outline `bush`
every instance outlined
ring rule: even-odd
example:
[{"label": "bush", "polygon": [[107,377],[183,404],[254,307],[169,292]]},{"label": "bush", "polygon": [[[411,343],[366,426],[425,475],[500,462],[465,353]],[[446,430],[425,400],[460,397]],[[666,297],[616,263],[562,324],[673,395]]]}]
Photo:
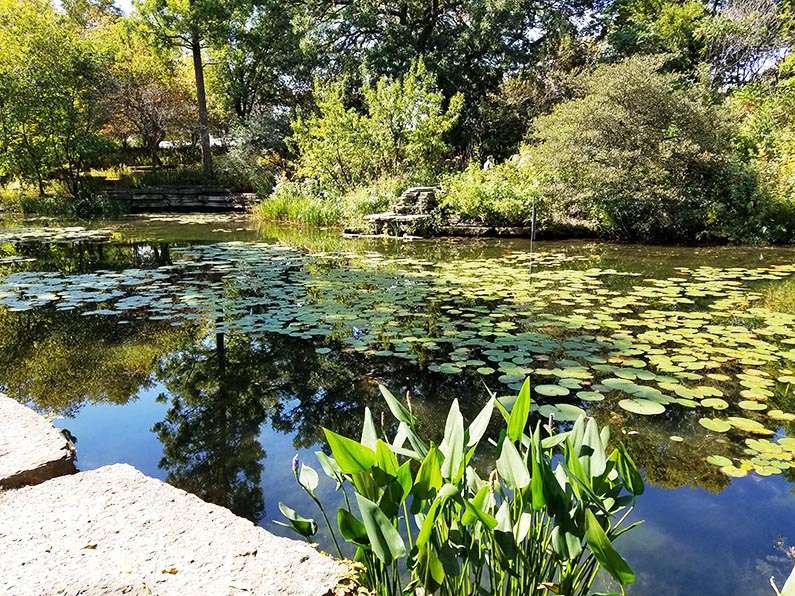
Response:
[{"label": "bush", "polygon": [[530,223],[535,204],[537,218],[543,214],[542,196],[539,190],[537,181],[526,168],[522,168],[517,160],[512,160],[485,170],[473,163],[462,172],[450,175],[442,180],[441,206],[459,216],[463,221],[488,225],[509,225],[522,226]]},{"label": "bush", "polygon": [[759,185],[755,205],[754,228],[762,239],[790,242],[795,238],[795,79],[785,79],[775,84],[762,84],[750,85],[735,92],[727,102],[733,120],[737,122],[736,143],[740,156],[756,171]]},{"label": "bush", "polygon": [[583,215],[594,220],[604,233],[627,240],[691,241],[726,235],[725,218],[729,216],[740,222],[749,213],[754,187],[753,175],[732,153],[731,130],[726,119],[716,106],[706,103],[695,89],[684,86],[674,75],[660,72],[664,57],[633,57],[617,64],[600,66],[584,79],[580,96],[561,104],[551,113],[537,119],[531,129],[529,145],[524,148],[525,157],[543,174],[545,196],[574,216]]},{"label": "bush", "polygon": [[317,180],[325,190],[343,193],[386,176],[398,176],[408,172],[417,179],[435,176],[450,149],[443,139],[457,121],[464,98],[459,94],[455,95],[445,110],[443,94],[436,89],[434,79],[420,61],[413,64],[401,79],[380,78],[373,87],[366,82],[360,90],[365,102],[366,112],[362,114],[352,107],[346,106],[345,79],[325,84],[317,83],[315,89],[317,113],[307,117],[299,117],[292,122],[293,133],[288,142],[297,152],[296,176]]},{"label": "bush", "polygon": [[10,211],[47,216],[64,216],[68,218],[87,219],[104,216],[115,216],[121,214],[122,210],[118,202],[109,199],[105,193],[96,188],[91,189],[86,188],[76,197],[71,196],[65,185],[58,182],[51,182],[46,186],[47,194],[42,195],[30,187],[0,188],[0,211]]},{"label": "bush", "polygon": [[376,180],[370,184],[358,187],[346,193],[341,197],[341,210],[345,225],[355,225],[362,224],[365,215],[387,211],[400,195],[409,185],[402,177],[384,177]]}]

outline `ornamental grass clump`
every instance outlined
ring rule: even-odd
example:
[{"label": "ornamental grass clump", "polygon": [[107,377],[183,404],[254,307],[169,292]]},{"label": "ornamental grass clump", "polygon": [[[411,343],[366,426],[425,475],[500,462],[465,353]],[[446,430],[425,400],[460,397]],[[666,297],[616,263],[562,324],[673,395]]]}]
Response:
[{"label": "ornamental grass clump", "polygon": [[[369,410],[365,411],[362,437],[357,441],[324,429],[331,455],[316,452],[323,471],[343,491],[345,506],[338,509],[336,518],[339,535],[355,549],[353,559],[363,565],[362,584],[378,595],[422,593],[455,596],[481,594],[530,595],[562,594],[576,596],[589,593],[601,568],[614,579],[621,593],[636,577],[612,543],[640,522],[626,522],[635,498],[644,491],[643,482],[633,461],[621,444],[608,453],[609,428],[600,429],[594,419],[582,416],[566,431],[554,432],[550,425],[529,427],[531,405],[529,380],[525,384],[511,405],[493,396],[468,427],[455,400],[450,408],[442,441],[438,446],[419,437],[412,411],[382,386],[381,391],[399,426],[392,440],[379,435]],[[487,431],[495,408],[505,421],[496,440],[488,439],[498,451],[495,468],[483,478],[472,465],[473,457]],[[319,479],[314,469],[295,460],[294,471],[297,481],[318,505],[339,550],[336,533],[316,492]],[[279,503],[292,528],[305,537],[312,537],[318,530],[316,522]]]}]

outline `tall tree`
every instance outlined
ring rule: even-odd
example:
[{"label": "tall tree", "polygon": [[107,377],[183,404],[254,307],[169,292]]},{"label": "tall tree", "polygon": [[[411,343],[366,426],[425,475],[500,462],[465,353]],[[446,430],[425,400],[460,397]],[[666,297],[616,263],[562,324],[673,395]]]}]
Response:
[{"label": "tall tree", "polygon": [[109,82],[107,74],[108,58],[92,35],[80,29],[64,15],[56,12],[50,2],[43,0],[0,0],[0,150],[0,175],[12,176],[36,184],[41,194],[45,193],[47,180],[56,177],[63,180],[74,197],[81,193],[85,172],[91,161],[104,147],[100,129],[108,119],[104,99],[107,95]]},{"label": "tall tree", "polygon": [[193,65],[198,117],[198,130],[201,142],[203,167],[207,173],[211,173],[213,168],[210,133],[208,119],[208,107],[203,54],[203,49],[214,44],[224,43],[228,36],[231,24],[245,20],[245,15],[250,14],[253,7],[252,2],[245,0],[137,0],[135,5],[140,21],[157,42],[166,47],[181,48],[190,53]]},{"label": "tall tree", "polygon": [[460,148],[468,145],[472,139],[466,130],[479,119],[479,107],[486,95],[498,89],[505,76],[533,68],[543,52],[549,35],[557,36],[563,22],[572,26],[586,23],[586,12],[594,6],[594,0],[568,0],[564,2],[537,0],[486,1],[480,0],[346,0],[335,2],[311,0],[302,3],[295,21],[303,26],[304,43],[323,57],[323,65],[329,71],[355,70],[363,63],[375,75],[401,76],[413,60],[421,57],[436,78],[446,98],[460,92],[465,94],[466,102],[455,141]]},{"label": "tall tree", "polygon": [[108,35],[114,58],[110,71],[113,81],[113,90],[110,96],[112,117],[107,130],[113,136],[125,143],[131,138],[137,140],[150,157],[154,166],[160,166],[159,149],[160,143],[168,137],[184,137],[185,128],[192,130],[193,111],[191,105],[190,84],[182,62],[174,51],[156,51],[140,33],[126,22],[120,21],[109,28]]}]

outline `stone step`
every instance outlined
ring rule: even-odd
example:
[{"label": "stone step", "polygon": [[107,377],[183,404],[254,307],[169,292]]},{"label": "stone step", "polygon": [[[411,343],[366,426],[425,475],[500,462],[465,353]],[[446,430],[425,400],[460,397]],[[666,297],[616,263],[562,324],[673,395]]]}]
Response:
[{"label": "stone step", "polygon": [[2,591],[19,596],[50,594],[209,595],[322,596],[347,593],[349,565],[322,554],[304,542],[278,537],[221,507],[204,502],[197,497],[140,473],[129,465],[118,464],[51,480],[35,486],[0,493],[0,550],[3,554]]},{"label": "stone step", "polygon": [[75,449],[70,440],[59,430],[54,428],[48,420],[22,404],[0,393],[0,419],[2,423],[0,435],[0,489],[8,489],[41,483],[49,479],[74,472]]}]

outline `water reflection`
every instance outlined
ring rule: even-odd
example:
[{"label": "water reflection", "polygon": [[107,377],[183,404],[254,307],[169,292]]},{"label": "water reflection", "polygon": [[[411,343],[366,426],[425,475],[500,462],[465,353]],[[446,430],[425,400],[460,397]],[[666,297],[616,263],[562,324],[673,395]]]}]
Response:
[{"label": "water reflection", "polygon": [[[353,347],[325,352],[326,337],[264,332],[254,334],[221,325],[211,317],[178,320],[136,310],[86,317],[81,309],[61,310],[48,305],[17,313],[0,307],[0,389],[19,400],[66,417],[57,424],[74,429],[84,468],[127,460],[169,482],[270,528],[280,499],[311,510],[294,492],[288,460],[297,449],[306,458],[322,444],[322,427],[350,436],[359,435],[364,407],[369,406],[379,422],[383,408],[376,383],[383,382],[399,395],[409,391],[426,436],[439,438],[450,400],[458,396],[467,419],[472,419],[486,396],[483,377],[473,365],[454,375],[428,369],[409,360]],[[609,399],[582,405],[603,424],[610,424],[616,438],[625,442],[653,487],[641,500],[638,515],[649,522],[624,548],[641,577],[633,594],[768,594],[766,574],[783,574],[788,562],[775,541],[795,538],[795,503],[792,496],[793,468],[774,478],[750,477],[733,481],[704,459],[712,455],[732,456],[741,448],[743,436],[708,434],[698,422],[703,410],[671,407],[662,415],[645,418],[627,413]],[[125,230],[130,242],[28,243],[0,248],[4,253],[37,260],[13,264],[13,268],[70,274],[134,268],[149,270],[174,264],[176,254],[193,238],[182,228],[166,241],[151,242],[148,237],[164,234],[153,222],[149,228]],[[620,267],[652,276],[668,275],[686,263],[681,249],[662,249],[650,257],[648,248],[591,246],[559,248],[584,257],[576,267]],[[399,245],[378,242],[356,244],[356,250],[402,251],[402,255],[434,259],[496,256],[518,243],[422,243]],[[280,230],[259,232],[278,241],[310,248],[337,246],[350,250],[351,242],[335,236],[297,237]],[[543,365],[574,344],[564,344],[577,328],[537,329],[555,337],[555,348],[515,365]],[[747,264],[749,254],[708,249],[690,255],[699,262]],[[795,392],[776,392],[767,405],[795,412]],[[235,299],[259,293],[262,287],[223,285],[226,298]],[[230,228],[229,232],[218,231],[201,238],[252,239],[258,232]],[[767,264],[787,261],[791,254],[760,251]],[[426,321],[426,325],[447,325],[438,309]],[[328,298],[321,286],[306,294],[315,301]],[[109,453],[107,435],[126,438]],[[384,322],[396,317],[396,308],[378,311]],[[792,421],[781,423],[779,433],[795,435]],[[636,281],[626,278],[610,288],[620,292]],[[493,377],[485,376],[486,385],[506,394]],[[427,305],[418,300],[404,310],[419,310]],[[323,494],[333,499],[333,487],[322,485]],[[477,326],[461,326],[476,338]],[[512,330],[505,320],[500,333]],[[606,342],[595,352],[612,349]],[[586,325],[589,312],[580,315]],[[383,282],[385,296],[391,286]]]}]

